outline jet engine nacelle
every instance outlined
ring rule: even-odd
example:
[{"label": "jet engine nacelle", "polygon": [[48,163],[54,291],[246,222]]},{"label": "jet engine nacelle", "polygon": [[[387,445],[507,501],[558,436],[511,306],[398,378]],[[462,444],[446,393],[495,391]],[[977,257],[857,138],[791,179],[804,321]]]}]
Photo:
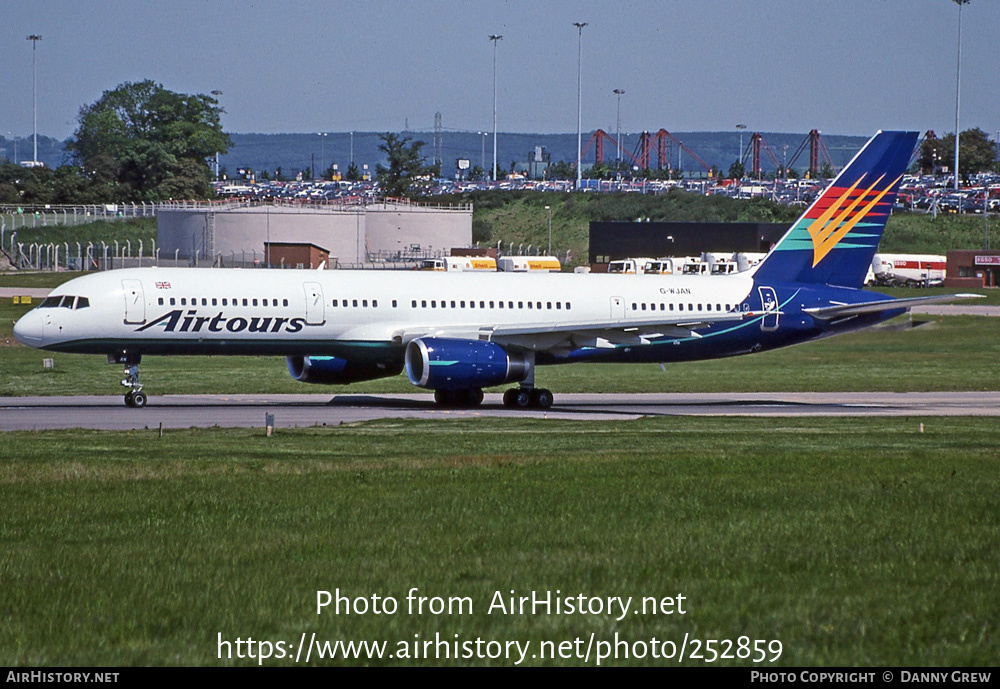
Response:
[{"label": "jet engine nacelle", "polygon": [[288,356],[286,360],[290,376],[301,382],[323,384],[345,384],[398,375],[403,367],[397,363],[364,363],[354,362],[337,357],[317,356]]},{"label": "jet engine nacelle", "polygon": [[524,380],[530,372],[530,366],[523,354],[509,352],[499,345],[484,341],[438,338],[422,338],[409,342],[405,352],[405,369],[410,382],[417,386],[439,390],[482,388]]}]

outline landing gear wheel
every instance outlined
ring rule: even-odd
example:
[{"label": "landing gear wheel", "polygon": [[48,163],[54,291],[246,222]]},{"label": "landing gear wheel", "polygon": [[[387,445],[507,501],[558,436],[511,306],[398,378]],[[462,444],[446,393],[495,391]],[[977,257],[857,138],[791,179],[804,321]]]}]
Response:
[{"label": "landing gear wheel", "polygon": [[130,391],[124,395],[124,402],[127,407],[135,407],[134,400],[134,392]]},{"label": "landing gear wheel", "polygon": [[531,393],[531,406],[541,409],[546,409],[550,408],[553,402],[553,394],[547,389],[534,388]]},{"label": "landing gear wheel", "polygon": [[137,391],[132,394],[132,402],[131,406],[137,408],[142,408],[146,405],[147,399],[146,395],[142,391]]},{"label": "landing gear wheel", "polygon": [[526,409],[533,405],[533,396],[532,391],[526,388],[512,388],[505,391],[503,395],[503,403],[505,407],[515,409]]},{"label": "landing gear wheel", "polygon": [[531,391],[525,388],[517,388],[512,396],[512,406],[515,408],[525,409],[531,406],[532,398]]}]

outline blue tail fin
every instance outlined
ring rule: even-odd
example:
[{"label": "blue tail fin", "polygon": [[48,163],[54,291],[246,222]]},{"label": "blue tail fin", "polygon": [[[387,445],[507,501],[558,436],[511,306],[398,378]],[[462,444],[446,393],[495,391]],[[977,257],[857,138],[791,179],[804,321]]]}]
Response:
[{"label": "blue tail fin", "polygon": [[918,132],[883,132],[879,131],[859,152],[823,193],[812,204],[775,246],[755,272],[756,281],[765,283],[788,282],[825,284],[855,288],[861,288],[878,246],[901,180],[917,140]]}]

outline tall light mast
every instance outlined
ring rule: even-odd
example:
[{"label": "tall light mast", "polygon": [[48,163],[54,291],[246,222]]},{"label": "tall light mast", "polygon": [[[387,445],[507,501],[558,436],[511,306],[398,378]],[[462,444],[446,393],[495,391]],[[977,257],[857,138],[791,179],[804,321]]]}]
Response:
[{"label": "tall light mast", "polygon": [[33,94],[33,164],[38,165],[37,142],[37,108],[36,85],[36,77],[35,54],[38,41],[42,40],[42,35],[27,35],[27,40],[32,41],[33,46],[32,51],[32,62],[33,74],[32,78]]},{"label": "tall light mast", "polygon": [[581,188],[582,176],[582,90],[582,30],[588,23],[575,23],[572,24],[578,28],[578,139],[577,162],[576,170],[577,174],[576,187],[578,191]]},{"label": "tall light mast", "polygon": [[955,136],[954,179],[954,188],[957,192],[959,188],[959,145],[960,131],[959,127],[960,95],[961,57],[961,41],[962,33],[961,12],[963,4],[968,4],[971,0],[953,0],[959,7],[958,36],[957,61],[956,95]]},{"label": "tall light mast", "polygon": [[497,177],[497,42],[502,39],[502,35],[497,34],[495,35],[489,35],[488,39],[494,43],[493,77],[493,165],[492,180],[495,181]]},{"label": "tall light mast", "polygon": [[617,95],[617,141],[618,145],[617,156],[617,160],[620,164],[622,157],[621,128],[620,108],[621,96],[626,92],[622,89],[614,89],[613,93]]}]

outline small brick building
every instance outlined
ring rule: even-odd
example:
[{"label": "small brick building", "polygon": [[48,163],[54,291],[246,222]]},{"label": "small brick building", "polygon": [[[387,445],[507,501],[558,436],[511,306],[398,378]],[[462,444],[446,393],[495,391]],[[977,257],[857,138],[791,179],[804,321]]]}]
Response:
[{"label": "small brick building", "polygon": [[972,288],[995,287],[1000,286],[1000,251],[994,250],[957,250],[947,252],[947,265],[944,286],[955,288]]},{"label": "small brick building", "polygon": [[271,266],[313,269],[317,268],[326,260],[327,267],[331,267],[328,250],[311,243],[277,242],[265,243],[265,259]]}]

